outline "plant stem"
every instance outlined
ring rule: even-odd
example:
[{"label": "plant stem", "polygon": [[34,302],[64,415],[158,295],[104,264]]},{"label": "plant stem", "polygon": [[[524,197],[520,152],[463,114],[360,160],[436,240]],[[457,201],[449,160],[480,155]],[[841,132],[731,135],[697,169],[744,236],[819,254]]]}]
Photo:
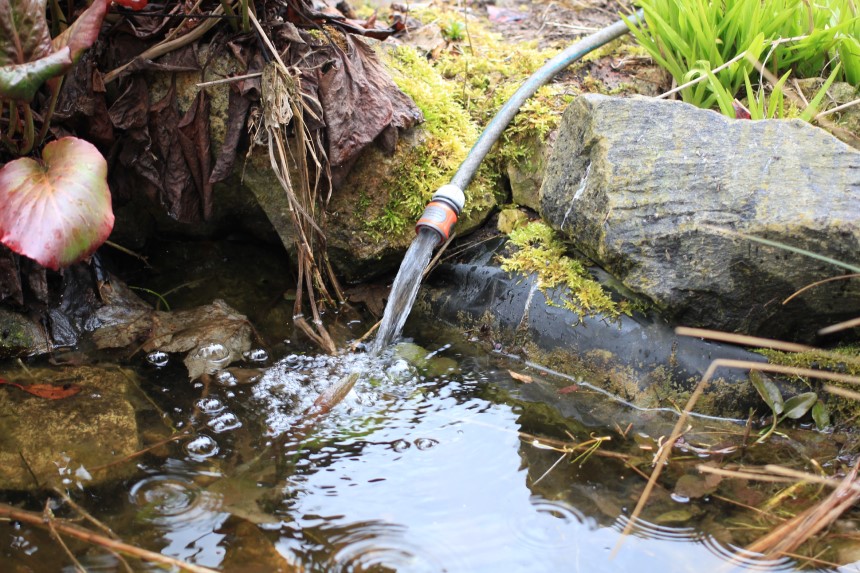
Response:
[{"label": "plant stem", "polygon": [[[219,0],[226,16],[230,17],[229,22],[232,28],[236,32],[240,31],[239,30],[238,24],[235,18],[235,13],[233,10],[229,0]],[[243,17],[243,26],[246,24]]]},{"label": "plant stem", "polygon": [[19,147],[18,155],[25,156],[31,152],[35,143],[35,139],[33,118],[32,111],[29,105],[25,104],[24,107],[24,128],[23,137],[24,135],[23,147]]},{"label": "plant stem", "polygon": [[49,128],[51,119],[56,107],[59,95],[62,87],[64,76],[59,76],[48,81],[51,93],[48,109],[43,119],[36,142],[37,145],[41,145],[46,135]]}]

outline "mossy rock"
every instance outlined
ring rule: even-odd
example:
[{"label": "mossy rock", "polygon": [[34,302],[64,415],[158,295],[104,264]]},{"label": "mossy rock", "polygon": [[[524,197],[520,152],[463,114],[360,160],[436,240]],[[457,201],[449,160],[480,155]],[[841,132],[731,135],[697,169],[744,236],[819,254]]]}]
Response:
[{"label": "mossy rock", "polygon": [[23,315],[0,308],[0,358],[12,358],[27,355],[41,354],[50,350],[46,334],[43,328],[35,321]]},{"label": "mossy rock", "polygon": [[[126,478],[137,472],[135,463],[120,463],[100,470],[95,468],[120,461],[141,449],[138,433],[136,400],[142,402],[132,381],[134,375],[117,367],[77,367],[64,369],[30,369],[38,383],[57,385],[74,384],[82,389],[72,396],[56,400],[41,398],[12,387],[0,389],[0,464],[3,468],[0,478],[0,490],[34,490],[55,486],[66,487],[76,482],[84,486],[91,486]],[[24,385],[33,383],[19,372],[3,372],[3,377]]]}]

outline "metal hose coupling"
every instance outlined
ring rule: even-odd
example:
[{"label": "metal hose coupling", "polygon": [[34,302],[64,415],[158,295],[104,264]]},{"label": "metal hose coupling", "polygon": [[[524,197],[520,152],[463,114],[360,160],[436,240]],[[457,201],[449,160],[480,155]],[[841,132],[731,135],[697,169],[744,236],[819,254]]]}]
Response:
[{"label": "metal hose coupling", "polygon": [[465,203],[465,194],[458,186],[451,184],[446,184],[436,191],[427,205],[422,215],[416,224],[416,234],[423,228],[428,228],[436,232],[439,236],[439,245],[447,240],[455,223]]}]

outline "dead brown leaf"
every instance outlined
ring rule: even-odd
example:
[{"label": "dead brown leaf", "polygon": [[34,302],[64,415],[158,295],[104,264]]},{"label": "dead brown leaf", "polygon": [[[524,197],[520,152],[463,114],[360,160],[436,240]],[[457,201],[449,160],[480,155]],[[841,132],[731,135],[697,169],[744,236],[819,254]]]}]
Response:
[{"label": "dead brown leaf", "polygon": [[0,385],[5,385],[17,388],[32,395],[42,398],[52,400],[57,400],[67,398],[78,394],[82,389],[80,386],[69,383],[60,385],[44,384],[31,384],[23,385],[0,379]]},{"label": "dead brown leaf", "polygon": [[508,372],[511,377],[516,380],[525,383],[531,383],[535,380],[530,376],[525,374],[521,374],[510,370]]}]

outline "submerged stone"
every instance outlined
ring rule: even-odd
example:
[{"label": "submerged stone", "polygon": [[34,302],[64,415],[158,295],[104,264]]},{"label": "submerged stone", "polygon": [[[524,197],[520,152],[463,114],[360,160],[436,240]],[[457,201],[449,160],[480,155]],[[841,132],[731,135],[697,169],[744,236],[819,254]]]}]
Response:
[{"label": "submerged stone", "polygon": [[[121,460],[140,450],[134,395],[136,391],[130,380],[133,375],[116,367],[78,367],[47,370],[31,369],[38,382],[58,385],[73,384],[81,387],[81,391],[73,396],[56,400],[40,398],[11,387],[0,389],[0,479],[0,490],[33,490],[53,487],[87,487],[129,477],[137,471],[135,463],[122,463],[98,469]],[[30,381],[22,379],[18,383],[25,385]]]}]

